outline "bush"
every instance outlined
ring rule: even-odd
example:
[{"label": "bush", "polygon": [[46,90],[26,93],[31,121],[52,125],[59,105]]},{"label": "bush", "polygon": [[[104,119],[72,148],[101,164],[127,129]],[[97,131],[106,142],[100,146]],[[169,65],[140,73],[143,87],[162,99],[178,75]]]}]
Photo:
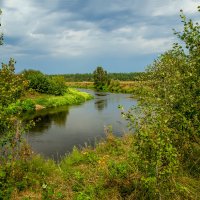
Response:
[{"label": "bush", "polygon": [[33,89],[38,92],[43,93],[48,93],[49,87],[49,81],[47,77],[42,73],[40,71],[30,70],[26,70],[21,74],[23,74],[25,78],[29,81],[29,88]]},{"label": "bush", "polygon": [[[194,174],[193,169],[200,164],[198,151],[199,153],[200,129],[200,70],[199,43],[200,45],[200,27],[197,22],[195,26],[191,20],[187,21],[185,17],[181,11],[181,16],[184,26],[183,32],[176,33],[186,47],[176,44],[175,43],[173,49],[161,55],[148,69],[152,82],[152,88],[149,94],[144,96],[139,106],[129,111],[125,116],[129,122],[130,128],[134,129],[135,139],[132,151],[136,153],[135,160],[139,168],[142,175],[140,180],[143,188],[147,190],[150,199],[158,199],[162,196],[166,199],[172,199],[178,193],[188,199],[188,191],[190,191],[189,185],[182,187],[178,187],[179,183],[173,181],[178,177],[185,175],[189,177]],[[198,167],[194,176],[200,176],[199,172]]]},{"label": "bush", "polygon": [[121,87],[120,86],[120,81],[119,80],[115,80],[111,79],[110,84],[109,82],[108,90],[112,92],[120,92]]},{"label": "bush", "polygon": [[49,89],[48,93],[51,94],[58,95],[56,96],[60,95],[64,95],[64,94],[66,91],[66,87],[64,77],[60,76],[56,76],[56,77],[49,78]]},{"label": "bush", "polygon": [[29,89],[32,89],[40,93],[44,93],[48,94],[57,95],[57,96],[62,95],[66,92],[66,87],[65,83],[64,78],[59,76],[57,77],[48,77],[48,76],[43,74],[42,72],[33,70],[26,70],[21,73],[25,75],[24,76],[29,82]]},{"label": "bush", "polygon": [[0,104],[4,106],[6,106],[14,102],[22,96],[25,89],[26,89],[27,83],[24,79],[23,76],[15,74],[15,70],[14,63],[15,65],[15,60],[11,58],[9,62],[9,64],[2,64],[2,68],[0,70]]}]

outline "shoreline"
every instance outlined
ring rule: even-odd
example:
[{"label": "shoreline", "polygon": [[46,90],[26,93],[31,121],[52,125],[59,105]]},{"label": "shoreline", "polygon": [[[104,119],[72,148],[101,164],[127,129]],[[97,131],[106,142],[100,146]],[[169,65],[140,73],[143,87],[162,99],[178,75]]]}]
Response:
[{"label": "shoreline", "polygon": [[85,92],[81,92],[73,88],[68,88],[66,93],[62,96],[56,96],[52,95],[40,94],[35,95],[29,94],[29,96],[26,96],[19,100],[15,103],[9,105],[7,109],[7,113],[14,115],[18,114],[22,115],[26,113],[37,112],[37,111],[49,108],[53,108],[63,106],[72,105],[76,105],[85,102],[85,101],[93,99],[92,95]]}]

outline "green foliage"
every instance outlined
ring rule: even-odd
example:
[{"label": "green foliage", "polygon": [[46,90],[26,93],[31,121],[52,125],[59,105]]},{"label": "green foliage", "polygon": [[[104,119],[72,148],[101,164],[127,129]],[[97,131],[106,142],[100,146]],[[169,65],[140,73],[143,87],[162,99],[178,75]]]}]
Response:
[{"label": "green foliage", "polygon": [[113,79],[113,80],[126,81],[142,81],[149,80],[148,76],[149,74],[145,72],[132,72],[128,73],[108,73],[108,76],[110,80]]},{"label": "green foliage", "polygon": [[[122,81],[142,81],[149,80],[148,75],[148,73],[144,72],[131,72],[129,73],[108,73],[108,79],[110,80],[112,79]],[[93,74],[91,73],[87,73],[81,74],[78,73],[74,74],[62,74],[66,82],[93,82]],[[50,75],[48,76],[53,77],[59,76],[61,75]]]},{"label": "green foliage", "polygon": [[28,112],[26,111],[30,112],[35,111],[35,106],[34,102],[30,99],[25,99],[27,100],[20,101],[20,106],[19,104],[20,108],[21,106],[22,112]]},{"label": "green foliage", "polygon": [[[15,63],[14,59],[10,59],[9,63],[8,65],[4,64],[2,64],[2,68],[0,70],[0,120],[0,132],[1,136],[6,134],[11,136],[10,131],[12,132],[15,124],[17,120],[16,118],[11,115],[13,114],[17,114],[14,110],[11,114],[10,109],[15,102],[21,97],[26,88],[27,84],[27,83],[21,75],[16,75],[15,73],[15,69],[14,65]],[[4,141],[4,139],[1,140]],[[21,111],[20,109],[19,112]]]},{"label": "green foliage", "polygon": [[[66,82],[92,82],[93,80],[93,74],[91,73],[87,73],[81,74],[77,73],[75,74],[64,74],[62,75],[64,78]],[[55,76],[60,76],[58,75],[52,75]]]},{"label": "green foliage", "polygon": [[18,100],[14,103],[9,104],[5,109],[6,114],[9,115],[18,115],[18,116],[26,112],[31,112],[35,111],[35,105],[33,101],[34,100],[28,99],[22,101],[20,100]]},{"label": "green foliage", "polygon": [[127,162],[118,162],[120,163],[111,160],[108,165],[109,174],[109,178],[111,182],[115,180],[116,179],[124,179],[128,177],[130,173],[131,169],[131,168],[128,164]]},{"label": "green foliage", "polygon": [[48,93],[49,83],[48,79],[47,78],[42,72],[33,70],[30,70],[26,71],[25,69],[25,71],[21,73],[25,75],[24,76],[29,82],[29,88],[33,89],[38,92],[43,93]]},{"label": "green foliage", "polygon": [[[125,116],[128,121],[130,126],[134,131],[135,137],[135,141],[131,150],[135,153],[135,160],[142,174],[141,179],[142,187],[147,189],[149,199],[157,199],[164,195],[166,199],[171,198],[175,195],[174,190],[174,178],[180,175],[179,173],[193,174],[191,168],[187,167],[189,163],[195,166],[198,165],[196,154],[193,154],[199,149],[200,117],[200,69],[199,63],[200,59],[199,53],[200,33],[200,27],[197,22],[194,26],[192,20],[187,21],[181,10],[181,17],[184,27],[183,32],[174,33],[182,40],[188,50],[178,44],[174,44],[173,49],[163,54],[148,68],[148,72],[152,81],[152,88],[149,94],[142,99],[139,106],[129,111]],[[184,189],[176,188],[177,191],[186,196],[189,188]]]},{"label": "green foliage", "polygon": [[15,63],[14,59],[11,58],[9,62],[9,64],[2,64],[2,68],[0,70],[0,103],[2,106],[6,106],[14,102],[21,97],[27,85],[27,80],[26,82],[22,75],[19,75],[15,74],[15,69],[14,65]]},{"label": "green foliage", "polygon": [[43,196],[50,196],[52,197],[54,193],[53,189],[50,184],[48,185],[45,184],[45,178],[50,175],[54,170],[55,172],[56,167],[55,163],[52,161],[45,161],[41,157],[37,156],[32,157],[28,156],[26,160],[25,157],[27,153],[27,149],[25,149],[21,151],[22,157],[11,164],[7,163],[7,164],[0,167],[0,199],[11,199],[12,194],[16,188],[18,192],[25,190],[33,186],[41,188]]},{"label": "green foliage", "polygon": [[62,106],[66,105],[79,104],[85,101],[93,98],[90,94],[78,91],[79,90],[68,88],[67,92],[62,96],[55,96],[47,95],[40,97],[40,96],[37,98],[33,100],[34,104],[38,104],[45,107],[46,108]]},{"label": "green foliage", "polygon": [[108,90],[112,92],[119,92],[120,90],[121,89],[119,80],[115,80],[111,79],[110,84],[109,82]]},{"label": "green foliage", "polygon": [[40,93],[44,93],[48,94],[57,95],[57,96],[62,95],[66,92],[66,87],[65,82],[63,77],[58,76],[54,77],[50,77],[46,75],[45,76],[42,72],[33,70],[24,70],[22,73],[24,76],[29,82],[29,88],[34,90]]},{"label": "green foliage", "polygon": [[[24,80],[23,76],[15,74],[15,66],[14,68],[15,61],[11,58],[8,65],[4,64],[3,63],[2,68],[0,71],[0,95],[1,93],[0,102],[0,175],[0,198],[5,196],[5,200],[10,195],[13,188],[13,183],[8,181],[8,174],[11,175],[9,170],[11,169],[16,160],[18,160],[22,157],[20,155],[21,143],[21,134],[24,132],[26,125],[22,125],[22,123],[18,118],[21,113],[22,112],[27,109],[27,106],[33,106],[28,102],[22,102],[18,99],[23,95],[23,93],[26,89],[27,85],[27,81]],[[23,188],[23,182],[18,185],[19,188]]]},{"label": "green foliage", "polygon": [[[15,74],[15,61],[12,57],[7,64],[2,64],[0,71],[0,199],[9,199],[7,196],[11,195],[12,187],[12,183],[7,183],[7,172],[3,169],[12,165],[13,161],[19,158],[19,151],[18,151],[20,147],[19,143],[20,137],[21,132],[23,132],[20,120],[16,119],[19,114],[20,110],[14,114],[17,116],[13,116],[14,112],[10,110],[11,105],[15,103],[23,94],[26,88],[27,84],[23,77],[23,76]],[[3,43],[3,36],[4,35],[0,34],[0,45],[4,44]],[[2,13],[0,9],[0,15]],[[4,198],[4,193],[5,195],[6,198]],[[1,27],[1,22],[0,25]]]},{"label": "green foliage", "polygon": [[64,77],[60,76],[56,76],[56,77],[49,78],[49,84],[48,93],[51,94],[58,96],[60,95],[64,95],[65,91],[66,93],[67,86],[66,88]]},{"label": "green foliage", "polygon": [[94,85],[95,89],[100,90],[105,90],[107,89],[108,81],[109,81],[108,78],[107,71],[105,71],[102,67],[98,66],[100,67],[97,67],[95,71],[93,73],[94,81]]}]

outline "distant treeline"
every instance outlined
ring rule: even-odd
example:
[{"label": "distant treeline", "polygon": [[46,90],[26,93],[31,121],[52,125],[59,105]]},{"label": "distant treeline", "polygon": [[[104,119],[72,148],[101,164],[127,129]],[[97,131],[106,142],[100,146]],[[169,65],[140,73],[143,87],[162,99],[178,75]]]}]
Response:
[{"label": "distant treeline", "polygon": [[[122,81],[130,81],[147,80],[148,78],[148,74],[145,72],[131,72],[129,73],[108,73],[108,76],[110,80],[112,79]],[[93,75],[92,73],[88,73],[82,74],[77,73],[75,74],[71,74],[53,75],[50,76],[63,76],[65,80],[65,81],[70,82],[78,82],[87,81],[92,82],[93,80]]]}]

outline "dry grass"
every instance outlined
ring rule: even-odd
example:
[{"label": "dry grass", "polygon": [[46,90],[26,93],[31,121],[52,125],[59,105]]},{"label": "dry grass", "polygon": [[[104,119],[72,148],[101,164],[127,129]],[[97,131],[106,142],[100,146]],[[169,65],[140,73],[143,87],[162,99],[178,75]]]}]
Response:
[{"label": "dry grass", "polygon": [[66,86],[70,87],[81,88],[93,88],[94,86],[93,82],[66,82]]},{"label": "dry grass", "polygon": [[[12,192],[11,200],[26,200],[30,199],[37,200],[48,199],[57,200],[61,199],[72,200],[85,200],[83,199],[99,200],[103,199],[108,200],[116,200],[125,199],[129,200],[136,199],[149,199],[148,193],[141,186],[141,182],[140,182],[142,175],[134,159],[132,159],[133,150],[134,136],[129,134],[125,135],[121,138],[117,138],[108,132],[106,140],[103,140],[98,143],[95,148],[90,147],[86,147],[80,150],[76,148],[58,164],[56,164],[51,161],[42,160],[42,158],[37,156],[32,158],[32,161],[29,162],[33,171],[24,172],[24,178],[32,174],[33,178],[37,177],[37,184],[33,184],[20,191],[16,189]],[[172,197],[165,193],[165,188],[160,188],[160,192],[162,193],[162,199],[175,199],[179,200],[184,199],[198,200],[200,193],[200,182],[199,178],[195,179],[181,172],[182,176],[175,177],[171,184],[173,190],[175,191]],[[41,175],[34,175],[35,171],[39,170],[37,168],[42,168]]]}]

